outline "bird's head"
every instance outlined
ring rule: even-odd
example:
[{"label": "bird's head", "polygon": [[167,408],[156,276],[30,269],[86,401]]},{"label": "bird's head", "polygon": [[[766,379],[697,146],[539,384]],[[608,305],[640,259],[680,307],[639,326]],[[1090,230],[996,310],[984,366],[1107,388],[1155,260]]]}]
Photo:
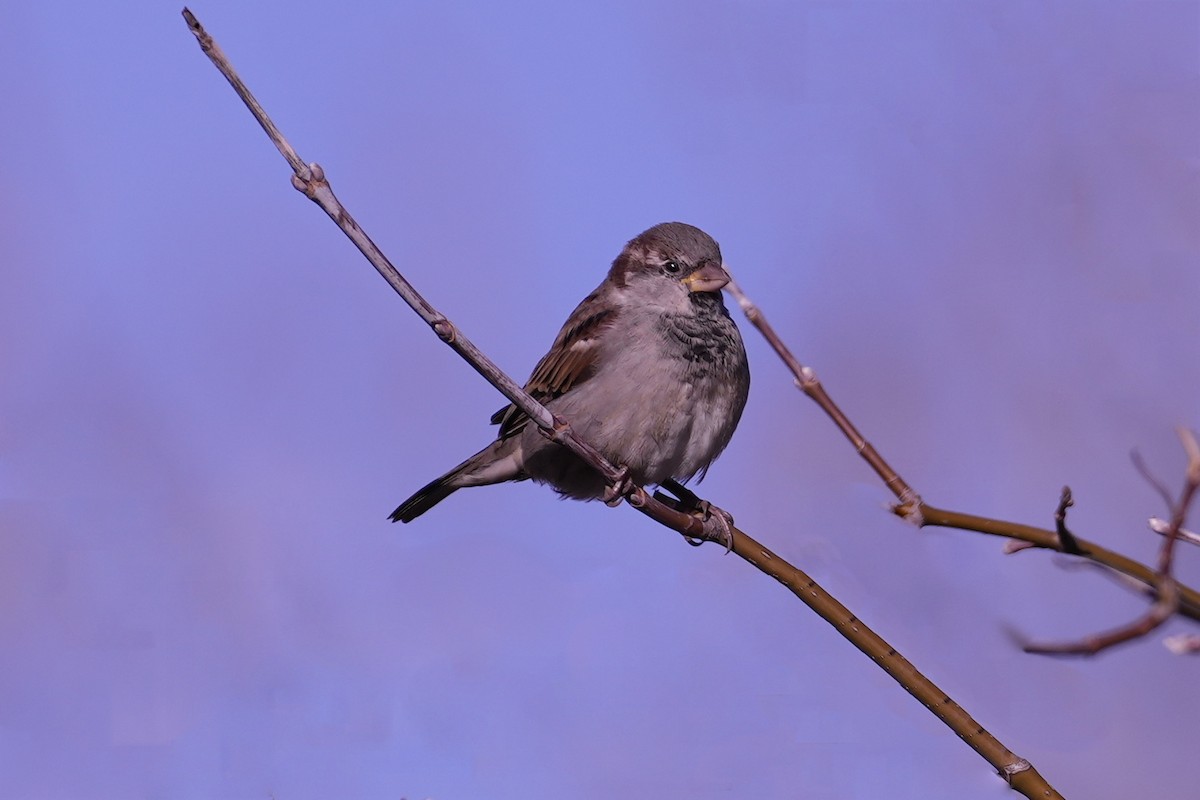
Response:
[{"label": "bird's head", "polygon": [[635,291],[641,299],[668,307],[685,306],[692,301],[716,297],[730,279],[724,268],[720,248],[715,240],[699,228],[681,222],[669,222],[654,226],[628,242],[613,264],[609,276],[617,286]]}]

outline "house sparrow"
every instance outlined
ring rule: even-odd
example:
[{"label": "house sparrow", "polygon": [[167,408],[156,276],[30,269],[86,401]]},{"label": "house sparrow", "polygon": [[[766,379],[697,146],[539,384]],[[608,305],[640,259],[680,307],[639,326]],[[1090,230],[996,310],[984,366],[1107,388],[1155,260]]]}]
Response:
[{"label": "house sparrow", "polygon": [[[656,225],[630,241],[613,263],[605,280],[576,307],[524,388],[615,465],[627,467],[630,480],[642,485],[656,485],[673,479],[681,483],[704,473],[729,442],[746,404],[750,377],[741,335],[722,302],[720,290],[729,281],[717,243],[699,228],[675,222]],[[515,405],[508,405],[490,418],[500,428],[496,441],[414,494],[394,511],[390,518],[408,523],[460,488],[529,479],[550,485],[563,496],[588,500],[605,496],[605,479],[568,449],[544,436]]]}]

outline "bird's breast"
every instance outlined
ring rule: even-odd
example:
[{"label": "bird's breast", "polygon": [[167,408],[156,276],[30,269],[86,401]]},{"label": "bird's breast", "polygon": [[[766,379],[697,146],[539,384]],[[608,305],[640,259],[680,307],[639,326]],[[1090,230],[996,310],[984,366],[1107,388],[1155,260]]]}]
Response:
[{"label": "bird's breast", "polygon": [[721,306],[708,313],[703,307],[699,313],[681,314],[664,314],[658,319],[657,332],[660,338],[664,359],[677,365],[689,381],[703,381],[707,379],[725,380],[745,368],[745,353],[737,328]]}]

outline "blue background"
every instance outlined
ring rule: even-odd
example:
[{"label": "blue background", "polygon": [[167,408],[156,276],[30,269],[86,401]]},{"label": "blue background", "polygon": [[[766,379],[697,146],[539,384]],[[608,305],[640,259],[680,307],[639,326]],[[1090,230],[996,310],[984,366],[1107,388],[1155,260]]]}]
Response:
[{"label": "blue background", "polygon": [[[321,213],[289,186],[289,171],[184,28],[177,2],[11,4],[0,27],[0,271],[0,796],[8,798],[950,798],[1011,796],[984,761],[778,585],[712,545],[695,550],[631,510],[561,501],[530,483],[461,492],[410,527],[384,521],[400,499],[490,440],[487,416],[504,402],[405,308]],[[932,504],[1048,526],[1063,483],[1075,488],[1074,530],[1146,561],[1159,544],[1144,521],[1166,509],[1129,463],[1132,447],[1174,488],[1184,467],[1173,426],[1200,424],[1200,5],[1195,2],[847,2],[427,3],[200,2],[192,6],[304,158],[322,163],[343,202],[421,291],[520,380],[628,238],[657,221],[683,219],[715,235],[735,276],[873,442]],[[1169,655],[1161,637],[1196,628],[1177,620],[1144,641],[1087,662],[1023,655],[1006,632],[1069,639],[1133,619],[1146,602],[1093,570],[1069,571],[1044,552],[1003,556],[1000,539],[911,528],[887,514],[888,494],[744,323],[755,379],[742,428],[701,489],[749,531],[818,579],[1070,798],[1194,797],[1191,762],[1200,707],[1195,660]],[[1197,554],[1183,549],[1179,574],[1198,583]]]}]

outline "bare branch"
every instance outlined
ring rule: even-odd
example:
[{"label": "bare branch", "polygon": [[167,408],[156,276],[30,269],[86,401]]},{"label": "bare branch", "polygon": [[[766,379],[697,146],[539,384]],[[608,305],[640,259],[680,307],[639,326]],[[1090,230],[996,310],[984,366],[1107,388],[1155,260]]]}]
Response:
[{"label": "bare branch", "polygon": [[[363,231],[335,197],[321,167],[302,162],[231,67],[224,54],[187,8],[182,13],[201,47],[238,93],[293,169],[293,185],[320,206],[362,252],[381,275],[438,336],[525,413],[548,436],[571,449],[604,476],[615,496],[624,495],[632,506],[691,540],[718,541],[763,572],[779,581],[876,663],[999,771],[1012,787],[1028,797],[1049,800],[1061,797],[1024,758],[1017,757],[886,642],[802,571],[796,568],[732,525],[731,516],[676,485],[681,499],[674,501],[664,495],[650,496],[643,488],[627,484],[622,470],[605,459],[499,369],[445,317],[420,296]],[[889,482],[902,500],[916,506],[920,501],[902,483]]]},{"label": "bare branch", "polygon": [[305,175],[306,181],[308,167],[282,135],[235,71],[215,40],[209,35],[189,9],[185,7],[182,14],[190,30],[196,37],[201,48],[231,85],[249,109],[256,120],[298,176]]},{"label": "bare branch", "polygon": [[[920,509],[926,525],[969,531],[1026,542],[1031,546],[1053,551],[1062,552],[1057,532],[1042,528],[934,507],[926,504]],[[1087,540],[1075,536],[1080,552],[1080,556],[1125,575],[1147,587],[1153,586],[1156,579],[1156,571],[1146,565]],[[1180,584],[1180,613],[1185,616],[1200,621],[1200,592]]]},{"label": "bare branch", "polygon": [[[1139,456],[1134,454],[1135,463],[1147,481],[1160,492],[1173,512],[1159,555],[1157,574],[1153,587],[1156,601],[1145,615],[1129,624],[1102,634],[1090,636],[1076,642],[1046,644],[1024,643],[1025,652],[1054,655],[1094,655],[1106,649],[1147,635],[1176,613],[1180,605],[1180,589],[1172,574],[1174,547],[1193,499],[1200,485],[1200,449],[1192,432],[1181,428],[1179,433],[1188,461],[1184,486],[1177,501],[1172,501],[1164,485],[1155,479]],[[1069,491],[1064,489],[1064,498],[1069,498]],[[1064,514],[1066,509],[1060,504]]]},{"label": "bare branch", "polygon": [[1074,642],[1060,643],[1038,643],[1026,640],[1019,643],[1025,652],[1033,654],[1068,656],[1091,656],[1117,645],[1145,636],[1160,626],[1176,612],[1179,602],[1178,588],[1174,580],[1167,577],[1156,588],[1157,600],[1146,614],[1129,624],[1101,634],[1095,634]]},{"label": "bare branch", "polygon": [[1173,506],[1168,500],[1168,505],[1172,510],[1169,527],[1160,550],[1158,565],[1158,573],[1164,577],[1171,575],[1175,545],[1183,528],[1191,504],[1197,491],[1200,487],[1200,447],[1193,432],[1185,428],[1179,428],[1178,434],[1188,459],[1184,487],[1177,502]]},{"label": "bare branch", "polygon": [[813,370],[801,364],[778,335],[759,308],[750,300],[735,281],[731,280],[726,288],[736,300],[748,320],[760,332],[794,376],[796,386],[819,405],[853,445],[856,451],[872,468],[899,502],[896,508],[905,510],[902,515],[919,525],[920,497],[883,458],[878,452],[860,433],[841,409],[833,401],[824,389]]}]

